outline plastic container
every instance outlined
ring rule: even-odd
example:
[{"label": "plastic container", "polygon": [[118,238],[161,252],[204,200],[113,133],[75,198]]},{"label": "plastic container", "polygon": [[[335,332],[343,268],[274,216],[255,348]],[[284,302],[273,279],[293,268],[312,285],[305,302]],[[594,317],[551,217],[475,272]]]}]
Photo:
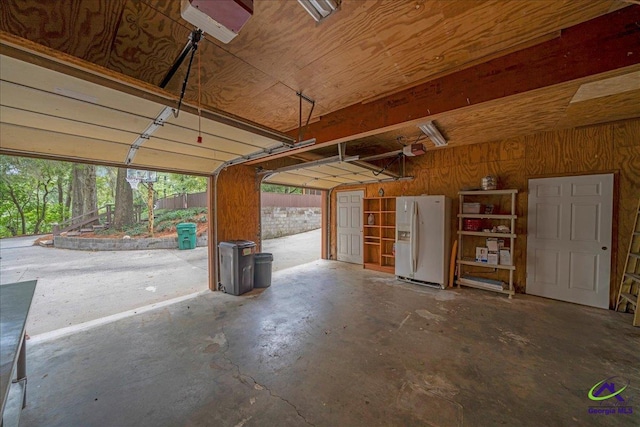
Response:
[{"label": "plastic container", "polygon": [[272,269],[273,255],[270,253],[256,253],[254,256],[254,288],[266,288],[271,285]]},{"label": "plastic container", "polygon": [[483,223],[482,219],[471,219],[465,218],[463,221],[463,230],[466,231],[481,231]]},{"label": "plastic container", "polygon": [[196,249],[196,224],[192,223],[180,223],[176,226],[178,237],[178,246],[180,250]]},{"label": "plastic container", "polygon": [[482,205],[481,203],[463,203],[463,214],[477,214],[481,213]]}]

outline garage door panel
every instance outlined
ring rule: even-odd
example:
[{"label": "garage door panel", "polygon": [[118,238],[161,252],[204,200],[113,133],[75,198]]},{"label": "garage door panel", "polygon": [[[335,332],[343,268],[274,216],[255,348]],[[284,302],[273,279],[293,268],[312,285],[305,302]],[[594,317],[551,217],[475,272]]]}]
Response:
[{"label": "garage door panel", "polygon": [[49,155],[58,157],[62,156],[80,160],[113,162],[122,163],[126,157],[130,145],[103,141],[35,129],[31,129],[8,124],[0,123],[0,133],[2,137],[1,149],[16,151],[23,153]]}]

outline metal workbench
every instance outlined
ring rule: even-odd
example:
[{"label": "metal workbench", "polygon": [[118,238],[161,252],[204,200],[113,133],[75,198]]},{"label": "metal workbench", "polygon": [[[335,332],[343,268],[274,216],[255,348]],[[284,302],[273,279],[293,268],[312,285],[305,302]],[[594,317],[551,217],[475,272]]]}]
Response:
[{"label": "metal workbench", "polygon": [[27,318],[37,283],[37,280],[9,284],[0,286],[0,405],[1,412],[0,425],[7,427],[11,425],[17,425],[21,409],[26,405],[26,360],[25,327]]}]

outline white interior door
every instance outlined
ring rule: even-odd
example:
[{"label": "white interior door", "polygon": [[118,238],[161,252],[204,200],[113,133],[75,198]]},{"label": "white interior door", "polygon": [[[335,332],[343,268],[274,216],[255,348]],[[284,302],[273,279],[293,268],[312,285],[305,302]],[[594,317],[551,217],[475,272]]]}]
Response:
[{"label": "white interior door", "polygon": [[362,225],[362,199],[364,196],[364,191],[352,191],[348,192],[337,192],[337,260],[342,261],[359,264],[363,264],[362,235],[363,230]]},{"label": "white interior door", "polygon": [[605,309],[609,307],[611,251],[613,174],[535,179],[529,180],[527,252],[527,293],[531,294]]}]

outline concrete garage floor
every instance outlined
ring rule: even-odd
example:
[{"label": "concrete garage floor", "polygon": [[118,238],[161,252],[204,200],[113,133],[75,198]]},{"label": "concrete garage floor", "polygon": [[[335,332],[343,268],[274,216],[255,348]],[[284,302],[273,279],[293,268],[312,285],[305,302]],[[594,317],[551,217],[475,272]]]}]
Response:
[{"label": "concrete garage floor", "polygon": [[[52,341],[28,344],[28,406],[23,412],[24,426],[369,426],[374,425],[429,426],[548,426],[589,425],[634,426],[640,425],[640,328],[633,328],[628,315],[517,294],[515,299],[471,289],[441,291],[397,282],[392,276],[333,261],[322,261],[274,273],[273,286],[240,297],[211,293]],[[590,415],[587,393],[594,384],[613,375],[630,382],[622,395],[635,411],[630,415]]]},{"label": "concrete garage floor", "polygon": [[[27,326],[27,332],[36,339],[42,334],[47,334],[47,338],[69,332],[95,322],[105,322],[157,306],[167,301],[173,302],[208,291],[208,251],[206,247],[183,251],[176,249],[125,251],[79,251],[33,246],[36,236],[0,239],[0,284],[39,279]],[[311,232],[263,241],[263,251],[274,253],[273,271],[313,261],[320,258],[320,229]]]}]

